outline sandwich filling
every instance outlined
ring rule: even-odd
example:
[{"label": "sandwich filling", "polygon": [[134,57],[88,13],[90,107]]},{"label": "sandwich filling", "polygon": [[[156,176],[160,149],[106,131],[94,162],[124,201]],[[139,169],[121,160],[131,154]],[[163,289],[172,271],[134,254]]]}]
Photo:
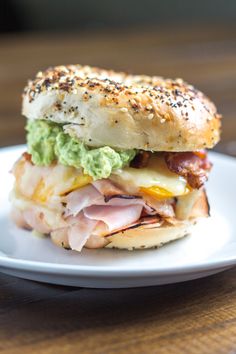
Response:
[{"label": "sandwich filling", "polygon": [[168,224],[173,225],[189,221],[201,216],[207,216],[209,212],[208,204],[204,186],[211,168],[211,164],[208,160],[206,151],[188,152],[155,152],[139,150],[118,150],[109,146],[97,147],[89,147],[77,138],[65,132],[66,125],[40,120],[31,120],[26,124],[28,151],[23,154],[13,167],[13,172],[16,181],[12,195],[14,208],[13,217],[19,226],[35,230],[42,234],[50,234],[54,242],[63,247],[80,251],[84,246],[90,248],[97,248],[106,246],[109,242],[110,237],[125,230],[143,225],[154,225],[158,227]]},{"label": "sandwich filling", "polygon": [[29,153],[31,154],[33,163],[40,166],[48,166],[57,160],[60,164],[77,168],[83,168],[84,173],[92,177],[94,180],[109,177],[113,170],[120,169],[129,164],[136,154],[135,150],[130,150],[116,151],[108,146],[90,149],[84,143],[64,132],[65,125],[55,123],[42,120],[37,120],[33,121],[29,121],[26,127],[28,133],[27,138]]}]

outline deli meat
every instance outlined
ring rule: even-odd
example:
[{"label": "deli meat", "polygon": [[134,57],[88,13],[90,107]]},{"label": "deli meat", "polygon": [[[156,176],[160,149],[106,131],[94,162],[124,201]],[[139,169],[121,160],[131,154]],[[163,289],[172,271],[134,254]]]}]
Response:
[{"label": "deli meat", "polygon": [[208,174],[212,166],[212,165],[207,158],[206,152],[197,153],[191,152],[169,152],[164,155],[167,166],[169,170],[187,179],[188,184],[194,189],[198,189],[206,182],[208,178]]},{"label": "deli meat", "polygon": [[71,225],[68,229],[68,239],[70,247],[73,250],[81,251],[86,242],[89,238],[96,226],[98,222],[96,220],[92,220],[84,216],[83,212],[81,212],[77,217],[77,222]]},{"label": "deli meat", "polygon": [[108,226],[109,233],[117,229],[121,229],[130,224],[135,222],[140,218],[142,210],[142,205],[137,205],[121,206],[123,207],[117,206],[98,206],[94,205],[84,209],[84,214],[87,218],[93,220],[102,221]]},{"label": "deli meat", "polygon": [[[67,217],[72,215],[75,216],[79,214],[84,209],[94,205],[99,206],[108,206],[119,207],[134,206],[138,205],[145,209],[145,211],[148,215],[152,215],[157,213],[154,207],[148,205],[145,200],[141,197],[134,196],[122,194],[116,194],[107,198],[102,194],[92,185],[88,185],[72,192],[63,198],[63,202],[66,203],[65,213],[63,214]],[[111,181],[107,181],[108,184],[111,185]],[[119,192],[124,193],[123,190]]]}]

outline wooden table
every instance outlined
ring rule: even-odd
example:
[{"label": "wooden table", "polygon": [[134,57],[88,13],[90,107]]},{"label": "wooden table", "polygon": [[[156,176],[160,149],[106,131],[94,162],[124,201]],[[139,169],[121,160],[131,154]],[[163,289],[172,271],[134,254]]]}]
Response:
[{"label": "wooden table", "polygon": [[[236,268],[208,278],[180,284],[149,288],[118,290],[94,290],[53,286],[18,279],[0,274],[0,353],[107,353],[236,353]],[[216,103],[224,117],[223,143],[236,139],[236,27],[213,27],[170,29],[148,29],[102,33],[81,33],[77,35],[59,35],[52,37],[40,36],[0,37],[0,142],[2,146],[24,142],[24,119],[20,117],[21,91],[28,78],[33,76],[36,71],[51,65],[77,62],[128,70],[139,73],[158,74],[171,77],[183,77],[207,93]]]}]

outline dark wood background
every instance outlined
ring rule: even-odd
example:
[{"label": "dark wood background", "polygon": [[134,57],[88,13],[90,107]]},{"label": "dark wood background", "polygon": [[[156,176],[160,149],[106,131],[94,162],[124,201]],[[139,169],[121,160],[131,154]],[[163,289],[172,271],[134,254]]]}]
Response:
[{"label": "dark wood background", "polygon": [[[22,280],[0,274],[0,353],[139,353],[236,353],[236,270],[233,269],[209,278],[173,285],[148,288],[119,290],[101,290],[59,287]],[[0,145],[5,146],[24,142],[24,127],[25,121],[20,114],[22,89],[28,78],[33,77],[36,72],[50,65],[70,63],[79,63],[126,70],[136,73],[155,74],[172,77],[182,77],[207,93],[217,105],[224,117],[222,144],[218,147],[223,151],[234,153],[233,142],[236,138],[236,27],[219,25],[199,27],[134,29],[105,32],[82,32],[77,35],[62,35],[52,36],[36,35],[4,36],[0,37]]]}]

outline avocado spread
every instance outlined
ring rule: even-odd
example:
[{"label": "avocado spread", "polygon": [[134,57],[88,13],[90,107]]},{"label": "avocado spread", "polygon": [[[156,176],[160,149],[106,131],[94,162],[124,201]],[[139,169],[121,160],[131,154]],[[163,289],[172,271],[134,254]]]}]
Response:
[{"label": "avocado spread", "polygon": [[128,165],[135,156],[137,151],[133,150],[121,150],[119,151],[107,146],[96,148],[91,148],[87,146],[80,140],[71,136],[63,131],[63,125],[43,120],[33,120],[28,122],[26,126],[27,134],[28,151],[32,156],[32,160],[35,165],[48,166],[57,160],[60,164],[71,166],[78,168],[83,167],[84,173],[90,175],[94,180],[109,177],[113,170],[120,169]]}]

